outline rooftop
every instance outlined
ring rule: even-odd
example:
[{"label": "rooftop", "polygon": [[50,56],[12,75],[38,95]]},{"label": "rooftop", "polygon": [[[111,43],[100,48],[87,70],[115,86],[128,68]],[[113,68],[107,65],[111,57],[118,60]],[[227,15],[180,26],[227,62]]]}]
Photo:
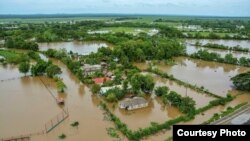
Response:
[{"label": "rooftop", "polygon": [[148,104],[147,100],[143,99],[145,98],[139,97],[135,97],[131,99],[126,99],[120,102],[120,106],[121,105],[124,107],[132,107],[143,104]]},{"label": "rooftop", "polygon": [[111,80],[111,78],[107,77],[101,77],[99,78],[95,78],[92,80],[96,83],[94,84],[101,84],[105,82],[106,81]]}]

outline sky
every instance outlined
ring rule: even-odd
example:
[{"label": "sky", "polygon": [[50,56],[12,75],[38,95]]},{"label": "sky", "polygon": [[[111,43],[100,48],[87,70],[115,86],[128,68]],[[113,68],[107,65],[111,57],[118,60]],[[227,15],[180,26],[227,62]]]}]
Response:
[{"label": "sky", "polygon": [[250,0],[0,0],[0,14],[91,14],[89,13],[96,14],[112,13],[115,14],[153,14],[176,15],[194,15],[217,16],[244,16],[250,17]]}]

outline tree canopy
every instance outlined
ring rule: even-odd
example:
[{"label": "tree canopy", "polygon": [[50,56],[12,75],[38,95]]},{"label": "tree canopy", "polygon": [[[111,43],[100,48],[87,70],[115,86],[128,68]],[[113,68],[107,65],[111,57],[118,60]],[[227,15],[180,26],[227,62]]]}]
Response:
[{"label": "tree canopy", "polygon": [[235,87],[240,90],[246,91],[250,91],[250,72],[246,72],[248,73],[242,73],[235,76],[230,79],[232,80]]}]

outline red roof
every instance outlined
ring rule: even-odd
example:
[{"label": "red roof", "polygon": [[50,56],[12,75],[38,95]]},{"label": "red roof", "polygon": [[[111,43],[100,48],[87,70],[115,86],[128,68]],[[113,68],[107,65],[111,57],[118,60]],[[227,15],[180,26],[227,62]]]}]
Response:
[{"label": "red roof", "polygon": [[105,82],[106,81],[111,80],[111,78],[107,77],[102,77],[98,78],[94,78],[93,81],[97,84],[101,84]]}]

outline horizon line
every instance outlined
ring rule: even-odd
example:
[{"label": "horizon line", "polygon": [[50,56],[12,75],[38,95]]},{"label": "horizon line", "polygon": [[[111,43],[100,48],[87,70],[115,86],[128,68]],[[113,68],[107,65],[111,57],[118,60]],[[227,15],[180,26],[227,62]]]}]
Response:
[{"label": "horizon line", "polygon": [[207,15],[189,14],[158,14],[140,13],[38,13],[24,14],[20,14],[16,13],[18,14],[0,14],[0,19],[1,18],[2,18],[1,16],[48,16],[52,15],[54,16],[58,15],[63,16],[61,15],[72,16],[86,16],[90,15],[101,16],[170,16],[187,17],[217,17],[234,18],[250,18],[250,16],[242,16],[218,15]]}]

